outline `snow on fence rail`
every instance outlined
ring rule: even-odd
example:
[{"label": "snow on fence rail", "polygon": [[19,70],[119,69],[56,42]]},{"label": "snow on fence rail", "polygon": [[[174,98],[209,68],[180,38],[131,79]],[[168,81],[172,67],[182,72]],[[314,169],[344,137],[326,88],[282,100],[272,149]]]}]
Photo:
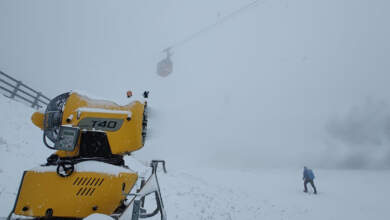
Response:
[{"label": "snow on fence rail", "polygon": [[12,99],[17,99],[21,100],[30,104],[32,108],[34,108],[38,109],[43,107],[43,105],[47,105],[49,103],[50,99],[44,95],[42,93],[35,90],[21,82],[22,81],[17,80],[1,71],[0,72],[0,89],[4,95],[5,96]]}]

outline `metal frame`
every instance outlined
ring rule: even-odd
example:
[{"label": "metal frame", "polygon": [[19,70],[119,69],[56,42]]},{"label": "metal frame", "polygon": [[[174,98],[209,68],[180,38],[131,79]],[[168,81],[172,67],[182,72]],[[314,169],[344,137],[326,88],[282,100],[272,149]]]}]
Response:
[{"label": "metal frame", "polygon": [[44,95],[40,92],[35,90],[16,79],[1,71],[0,72],[0,83],[3,83],[0,85],[0,89],[9,94],[9,95],[4,94],[4,97],[5,96],[11,99],[17,98],[22,100],[30,104],[32,108],[36,108],[37,109],[41,108],[49,103],[50,99]]},{"label": "metal frame", "polygon": [[[167,220],[167,215],[163,203],[160,189],[157,176],[157,172],[158,164],[162,164],[163,169],[165,173],[167,172],[165,166],[165,161],[161,160],[152,160],[150,165],[152,168],[152,173],[146,182],[142,182],[139,190],[134,194],[126,194],[131,198],[129,204],[122,214],[116,219],[121,220],[139,220],[139,219],[152,217],[160,213],[161,220]],[[144,204],[144,200],[146,196],[153,194],[154,193],[156,201],[157,208],[153,212],[149,213],[145,213]]]}]

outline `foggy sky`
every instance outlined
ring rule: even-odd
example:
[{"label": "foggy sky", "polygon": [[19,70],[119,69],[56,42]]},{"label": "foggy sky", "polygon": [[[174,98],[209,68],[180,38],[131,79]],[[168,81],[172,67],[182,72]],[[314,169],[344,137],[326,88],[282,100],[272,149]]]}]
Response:
[{"label": "foggy sky", "polygon": [[[251,1],[233,0],[196,1],[180,0],[105,1],[99,0],[77,1],[37,1],[0,0],[0,69],[52,97],[72,89],[77,89],[122,103],[126,103],[125,92],[129,89],[141,93],[145,88],[151,91],[150,105],[152,109],[150,138],[145,147],[135,154],[142,158],[163,158],[175,166],[211,166],[246,169],[255,169],[263,167],[307,166],[322,167],[374,167],[384,165],[365,162],[372,157],[358,158],[349,166],[351,158],[361,154],[357,143],[370,129],[355,133],[353,126],[364,126],[366,121],[358,119],[366,114],[348,115],[355,106],[364,106],[365,100],[370,99],[385,103],[389,102],[390,30],[388,26],[390,3],[384,0],[327,0],[316,1],[306,0],[261,0],[257,7],[250,10],[189,42],[173,51],[174,73],[166,78],[161,78],[155,74],[156,63],[165,56],[160,51]],[[388,154],[388,147],[385,143],[375,154],[383,155]],[[348,123],[350,116],[362,124]],[[343,138],[349,131],[354,135]],[[366,145],[376,145],[368,141]]]}]

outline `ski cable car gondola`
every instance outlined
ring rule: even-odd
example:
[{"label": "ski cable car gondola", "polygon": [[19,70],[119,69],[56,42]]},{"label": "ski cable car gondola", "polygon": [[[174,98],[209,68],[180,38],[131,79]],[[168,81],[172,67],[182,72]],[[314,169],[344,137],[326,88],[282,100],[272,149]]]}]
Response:
[{"label": "ski cable car gondola", "polygon": [[248,10],[257,6],[259,2],[259,0],[253,0],[253,1],[249,3],[219,19],[215,22],[207,26],[192,34],[180,41],[174,44],[173,44],[162,51],[162,52],[166,54],[166,57],[159,62],[158,61],[157,68],[157,74],[162,77],[166,77],[170,75],[173,71],[173,63],[171,59],[173,49],[176,49],[186,43],[193,40],[195,38],[204,33],[209,31],[219,25],[231,19]]},{"label": "ski cable car gondola", "polygon": [[166,77],[172,73],[173,69],[173,64],[171,58],[170,58],[172,54],[171,55],[170,48],[168,48],[163,51],[164,52],[166,53],[166,57],[157,64],[157,74],[162,77]]}]

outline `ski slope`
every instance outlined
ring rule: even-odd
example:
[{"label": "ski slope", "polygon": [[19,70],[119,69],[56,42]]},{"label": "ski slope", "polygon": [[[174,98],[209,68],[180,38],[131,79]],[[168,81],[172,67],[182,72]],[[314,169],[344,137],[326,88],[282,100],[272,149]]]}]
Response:
[{"label": "ski slope", "polygon": [[[293,169],[234,170],[222,169],[192,169],[184,170],[179,167],[170,167],[167,160],[168,174],[159,173],[160,182],[164,201],[169,219],[188,220],[211,220],[294,219],[300,220],[311,219],[322,220],[337,219],[351,219],[355,220],[376,219],[388,219],[390,215],[388,207],[390,200],[390,193],[387,187],[390,180],[390,171],[358,170],[316,170],[316,182],[319,194],[306,194],[302,192],[301,170]],[[20,180],[23,170],[34,167],[44,162],[51,151],[45,148],[41,141],[41,131],[30,122],[30,116],[34,110],[25,105],[0,96],[1,116],[2,125],[0,129],[0,216],[7,216],[13,206]],[[135,158],[131,157],[126,160],[133,169],[140,170],[139,166],[142,162],[135,162]],[[95,215],[96,219],[101,219],[100,215]],[[152,219],[159,219],[158,215]]]}]

